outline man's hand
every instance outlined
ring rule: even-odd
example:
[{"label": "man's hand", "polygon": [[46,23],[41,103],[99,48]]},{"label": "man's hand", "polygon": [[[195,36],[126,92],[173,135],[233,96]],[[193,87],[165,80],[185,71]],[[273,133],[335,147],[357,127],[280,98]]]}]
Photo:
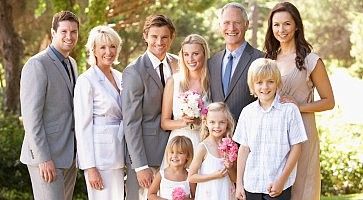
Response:
[{"label": "man's hand", "polygon": [[138,172],[136,172],[137,176],[137,180],[138,180],[140,186],[144,188],[149,188],[153,180],[154,176],[153,171],[149,168],[145,169],[144,169]]},{"label": "man's hand", "polygon": [[87,169],[88,179],[91,186],[93,188],[97,190],[102,190],[104,187],[102,178],[97,168],[95,167]]},{"label": "man's hand", "polygon": [[56,172],[54,162],[51,160],[49,160],[39,164],[39,169],[40,175],[43,179],[46,182],[50,183],[56,180]]}]

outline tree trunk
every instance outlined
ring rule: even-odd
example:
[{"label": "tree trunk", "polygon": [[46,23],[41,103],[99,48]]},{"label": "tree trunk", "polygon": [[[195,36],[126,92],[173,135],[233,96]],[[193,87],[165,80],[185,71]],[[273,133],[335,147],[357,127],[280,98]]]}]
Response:
[{"label": "tree trunk", "polygon": [[19,110],[19,101],[20,71],[21,59],[23,55],[23,45],[18,35],[15,31],[13,23],[12,12],[12,7],[10,4],[9,0],[0,0],[0,54],[3,58],[3,64],[5,71],[5,77],[6,83],[5,85],[4,106],[3,110],[8,114],[16,114]]},{"label": "tree trunk", "polygon": [[256,2],[254,0],[251,8],[252,12],[251,22],[252,24],[252,32],[251,45],[256,48],[257,48],[258,44],[257,43],[257,38],[258,26],[259,12],[259,8]]}]

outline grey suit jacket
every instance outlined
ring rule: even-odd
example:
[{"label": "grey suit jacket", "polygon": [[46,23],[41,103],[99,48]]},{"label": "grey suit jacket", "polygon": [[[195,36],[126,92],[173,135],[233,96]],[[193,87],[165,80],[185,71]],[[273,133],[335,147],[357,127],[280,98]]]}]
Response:
[{"label": "grey suit jacket", "polygon": [[[129,155],[127,162],[131,162],[132,169],[147,165],[155,167],[160,166],[168,139],[169,134],[160,128],[161,109],[163,92],[163,87],[159,77],[150,60],[146,52],[132,63],[130,63],[123,72],[123,76],[122,107],[125,138]],[[174,74],[177,70],[177,57],[167,53],[167,60]]]},{"label": "grey suit jacket", "polygon": [[208,61],[209,72],[211,81],[210,80],[210,84],[211,98],[212,102],[225,102],[228,106],[236,122],[237,122],[240,114],[243,108],[247,105],[255,100],[255,99],[250,93],[247,82],[247,74],[249,67],[252,62],[258,58],[263,57],[263,53],[255,48],[253,48],[248,42],[242,54],[232,77],[226,97],[223,92],[222,81],[222,61],[226,50],[221,51],[212,56]]},{"label": "grey suit jacket", "polygon": [[[73,86],[69,79],[67,73],[62,64],[50,48],[48,48],[32,57],[27,61],[22,70],[20,85],[20,95],[21,111],[25,133],[20,157],[20,161],[25,164],[36,166],[44,161],[51,160],[55,163],[56,168],[67,168],[71,167],[74,157],[74,127],[73,104]],[[75,73],[77,70],[77,66],[74,59],[70,58]]]}]

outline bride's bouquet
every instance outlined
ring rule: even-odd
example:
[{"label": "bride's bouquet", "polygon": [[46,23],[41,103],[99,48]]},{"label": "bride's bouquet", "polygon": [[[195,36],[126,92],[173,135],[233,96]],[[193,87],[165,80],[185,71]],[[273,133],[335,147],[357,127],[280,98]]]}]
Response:
[{"label": "bride's bouquet", "polygon": [[[194,91],[189,90],[181,94],[178,97],[178,105],[180,105],[181,110],[184,116],[187,116],[196,119],[200,119],[202,115],[206,115],[207,113],[207,109],[203,100],[200,94]],[[192,129],[194,128],[194,124],[190,124],[190,128]]]}]

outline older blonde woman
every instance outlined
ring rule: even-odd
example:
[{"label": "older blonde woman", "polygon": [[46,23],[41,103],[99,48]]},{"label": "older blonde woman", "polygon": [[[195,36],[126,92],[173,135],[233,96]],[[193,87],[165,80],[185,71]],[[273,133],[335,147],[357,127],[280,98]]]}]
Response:
[{"label": "older blonde woman", "polygon": [[124,164],[124,138],[122,130],[121,91],[122,74],[111,66],[118,61],[117,60],[121,47],[121,39],[115,30],[107,26],[97,26],[90,31],[89,37],[86,46],[89,55],[88,62],[91,66],[87,71],[80,75],[75,86],[74,101],[75,128],[77,143],[77,157],[78,167],[84,171],[89,200],[100,199],[124,199],[124,174],[123,170]]}]

